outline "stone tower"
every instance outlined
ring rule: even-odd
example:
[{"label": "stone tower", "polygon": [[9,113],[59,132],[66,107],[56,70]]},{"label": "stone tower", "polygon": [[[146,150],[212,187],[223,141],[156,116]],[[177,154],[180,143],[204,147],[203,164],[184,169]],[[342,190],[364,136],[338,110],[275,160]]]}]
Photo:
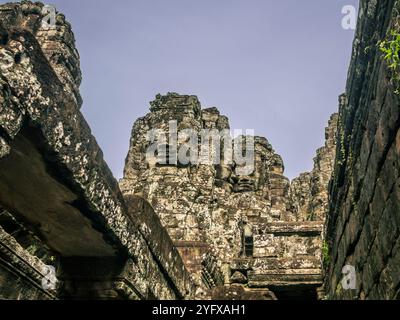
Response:
[{"label": "stone tower", "polygon": [[[335,115],[330,121],[330,126],[327,130],[327,145],[318,151],[313,172],[307,173],[306,186],[299,177],[292,185],[294,190],[292,197],[289,179],[284,176],[284,165],[281,156],[276,153],[265,137],[254,137],[254,171],[247,175],[237,174],[237,163],[190,164],[184,165],[178,162],[167,163],[148,159],[145,152],[151,144],[147,136],[149,130],[161,129],[171,138],[169,122],[176,120],[178,131],[186,129],[194,129],[198,132],[203,129],[229,130],[229,120],[215,108],[202,109],[198,97],[173,93],[166,95],[157,95],[155,100],[150,103],[150,113],[136,121],[132,130],[132,135],[123,178],[120,182],[121,191],[126,195],[133,194],[141,196],[150,203],[166,228],[199,286],[209,288],[236,283],[247,283],[249,275],[256,268],[240,266],[244,259],[253,262],[261,258],[259,268],[268,270],[271,260],[299,255],[311,257],[319,261],[321,240],[319,235],[322,230],[323,208],[315,214],[306,214],[302,211],[307,202],[307,210],[317,208],[315,203],[320,195],[324,206],[327,182],[331,168],[330,161],[326,159],[333,150]],[[318,220],[313,226],[311,233],[304,232],[297,235],[292,226],[301,220]],[[167,150],[167,157],[173,157],[171,150],[175,150],[168,141],[157,142],[160,149]],[[282,232],[281,228],[288,228],[292,231]],[[183,142],[178,140],[178,148]],[[164,143],[169,146],[162,149]],[[234,259],[242,259],[239,263]],[[307,193],[302,193],[302,187]]]}]

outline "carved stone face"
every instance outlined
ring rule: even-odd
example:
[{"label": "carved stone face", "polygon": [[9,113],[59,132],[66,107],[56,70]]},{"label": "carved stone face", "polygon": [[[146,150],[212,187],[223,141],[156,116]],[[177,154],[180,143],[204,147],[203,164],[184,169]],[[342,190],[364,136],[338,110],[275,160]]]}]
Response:
[{"label": "carved stone face", "polygon": [[253,176],[240,176],[236,178],[237,180],[235,184],[234,185],[234,192],[244,192],[255,191],[256,181],[255,177]]},{"label": "carved stone face", "polygon": [[238,175],[235,177],[234,190],[236,192],[243,192],[256,191],[263,190],[267,182],[268,168],[268,159],[274,156],[274,152],[271,146],[265,138],[255,137],[254,171],[251,175]]},{"label": "carved stone face", "polygon": [[256,154],[255,156],[254,171],[251,175],[238,175],[235,177],[234,192],[242,192],[257,191],[261,189],[264,185],[266,177],[267,172],[266,171],[266,165],[265,161],[260,155]]},{"label": "carved stone face", "polygon": [[255,191],[257,183],[256,178],[256,174],[249,175],[237,176],[233,166],[225,165],[220,165],[216,166],[216,179],[230,185],[233,192],[244,192]]}]

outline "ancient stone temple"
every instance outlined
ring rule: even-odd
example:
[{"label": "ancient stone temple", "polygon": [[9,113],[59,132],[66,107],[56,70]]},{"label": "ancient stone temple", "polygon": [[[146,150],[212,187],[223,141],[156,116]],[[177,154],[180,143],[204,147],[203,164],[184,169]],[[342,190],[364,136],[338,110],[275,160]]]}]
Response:
[{"label": "ancient stone temple", "polygon": [[[136,121],[133,127],[130,147],[126,162],[124,176],[120,183],[123,194],[140,196],[151,204],[182,256],[186,266],[195,276],[195,281],[201,289],[222,286],[239,285],[246,287],[245,294],[261,297],[273,295],[267,290],[273,288],[276,294],[302,296],[316,294],[316,289],[322,285],[321,263],[322,231],[327,203],[327,186],[332,172],[335,149],[335,136],[337,124],[337,115],[332,116],[326,131],[327,145],[318,150],[314,170],[301,176],[291,184],[284,174],[284,165],[281,157],[276,153],[265,137],[254,137],[254,171],[249,175],[237,175],[236,164],[227,165],[223,160],[218,164],[183,165],[175,160],[177,151],[182,141],[178,141],[178,146],[173,148],[168,140],[169,151],[168,156],[174,158],[173,162],[162,163],[145,156],[151,143],[146,135],[150,129],[164,130],[169,137],[169,121],[177,120],[177,131],[187,128],[224,130],[229,128],[229,120],[215,108],[202,109],[197,97],[169,93],[164,96],[158,95],[151,104],[150,113]],[[159,141],[160,150],[165,141]]]},{"label": "ancient stone temple", "polygon": [[[284,174],[284,161],[265,137],[231,136],[229,120],[214,107],[203,108],[197,96],[174,93],[158,94],[150,104],[148,113],[134,122],[123,178],[117,182],[105,162],[101,151],[80,111],[82,101],[79,91],[81,72],[72,28],[61,13],[57,13],[54,27],[43,24],[43,4],[25,1],[0,5],[0,299],[392,299],[399,298],[400,269],[399,240],[399,100],[394,69],[389,68],[380,51],[395,29],[399,32],[399,0],[361,0],[359,18],[346,92],[339,97],[339,112],[329,119],[325,132],[325,145],[317,150],[312,170],[290,181]],[[234,149],[237,142],[240,155],[253,151],[252,170],[238,160],[227,161],[224,150]],[[182,150],[191,160],[183,163],[177,156],[189,139],[183,132],[189,129],[198,133],[194,138],[195,148]],[[355,267],[355,288],[343,288],[343,266]],[[204,130],[222,134],[201,144]],[[195,161],[196,159],[222,154],[216,161]]]}]

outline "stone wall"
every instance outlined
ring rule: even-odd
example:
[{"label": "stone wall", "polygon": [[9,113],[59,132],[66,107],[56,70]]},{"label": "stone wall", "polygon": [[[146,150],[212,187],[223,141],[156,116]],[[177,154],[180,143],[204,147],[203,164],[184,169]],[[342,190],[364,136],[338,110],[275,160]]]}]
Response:
[{"label": "stone wall", "polygon": [[[392,28],[399,31],[400,2],[391,0],[361,0],[358,22],[345,94],[340,99],[338,142],[334,174],[330,190],[330,205],[326,228],[326,237],[329,244],[329,262],[326,271],[325,284],[327,297],[331,299],[400,299],[400,207],[399,155],[400,151],[400,119],[399,96],[395,93],[396,85],[394,74],[388,67],[379,48],[379,41],[386,38]],[[342,268],[346,265],[354,266],[356,274],[356,288],[352,290],[342,283]]]}]

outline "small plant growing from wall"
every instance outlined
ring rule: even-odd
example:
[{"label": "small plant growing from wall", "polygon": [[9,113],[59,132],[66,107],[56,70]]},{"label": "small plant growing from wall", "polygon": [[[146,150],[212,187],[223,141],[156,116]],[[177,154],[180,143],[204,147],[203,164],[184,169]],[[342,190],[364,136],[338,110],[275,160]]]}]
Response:
[{"label": "small plant growing from wall", "polygon": [[[395,89],[395,94],[400,96],[400,23],[399,18],[394,20],[395,22],[392,27],[388,32],[386,38],[378,42],[379,49],[383,54],[383,58],[385,61],[392,74],[391,82]],[[396,6],[395,11],[398,16],[399,10]],[[397,5],[400,6],[400,4]]]}]

